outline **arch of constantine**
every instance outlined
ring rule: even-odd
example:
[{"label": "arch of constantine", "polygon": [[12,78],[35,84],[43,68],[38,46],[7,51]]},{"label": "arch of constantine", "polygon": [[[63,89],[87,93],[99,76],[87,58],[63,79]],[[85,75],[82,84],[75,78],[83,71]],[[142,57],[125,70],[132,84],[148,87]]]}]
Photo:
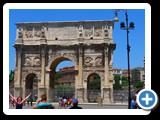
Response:
[{"label": "arch of constantine", "polygon": [[17,28],[16,41],[14,45],[16,52],[16,63],[14,79],[14,96],[18,96],[21,95],[24,99],[26,89],[31,80],[36,76],[37,80],[38,98],[44,93],[48,94],[47,95],[49,100],[51,100],[54,94],[49,94],[51,90],[54,90],[54,80],[55,70],[58,64],[64,60],[68,60],[72,61],[75,65],[75,96],[81,103],[88,102],[87,95],[87,81],[89,76],[94,73],[100,75],[101,85],[101,97],[104,104],[113,102],[113,52],[117,46],[113,42],[112,31],[114,27],[114,21],[109,21],[106,20],[102,21],[89,21],[55,22],[49,22],[27,23],[16,23]]}]

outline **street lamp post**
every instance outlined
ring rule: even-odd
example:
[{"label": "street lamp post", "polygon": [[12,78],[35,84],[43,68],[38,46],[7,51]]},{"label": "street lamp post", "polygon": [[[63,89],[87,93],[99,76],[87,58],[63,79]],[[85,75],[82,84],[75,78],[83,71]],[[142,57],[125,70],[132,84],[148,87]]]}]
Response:
[{"label": "street lamp post", "polygon": [[[132,22],[130,22],[130,26],[128,26],[128,16],[127,9],[123,10],[125,13],[126,19],[126,27],[124,22],[122,22],[120,23],[120,27],[122,30],[126,30],[127,40],[127,54],[128,68],[128,93],[129,91],[128,96],[128,109],[130,109],[131,103],[130,105],[131,101],[131,97],[130,90],[131,92],[130,83],[130,58],[129,54],[130,50],[129,39],[129,30],[133,30],[135,27],[134,28],[134,23]],[[114,21],[118,21],[118,11],[120,10],[117,9],[113,11],[115,12],[115,17]]]}]

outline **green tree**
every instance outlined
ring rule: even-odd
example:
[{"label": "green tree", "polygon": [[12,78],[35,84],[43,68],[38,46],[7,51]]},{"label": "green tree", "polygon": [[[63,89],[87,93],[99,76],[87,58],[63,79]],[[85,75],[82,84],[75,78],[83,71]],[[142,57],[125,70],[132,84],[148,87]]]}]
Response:
[{"label": "green tree", "polygon": [[60,73],[56,73],[55,75],[55,79],[61,78],[62,76],[62,74]]},{"label": "green tree", "polygon": [[62,74],[60,73],[56,73],[54,77],[55,79],[54,84],[56,85],[60,84],[58,82],[58,78],[62,78]]},{"label": "green tree", "polygon": [[122,85],[120,83],[120,77],[121,79],[120,75],[115,75],[114,77],[115,85],[114,83],[113,88],[114,90],[118,90],[122,89]]},{"label": "green tree", "polygon": [[126,77],[122,76],[122,86],[124,87],[128,86],[128,79]]},{"label": "green tree", "polygon": [[138,88],[143,87],[144,83],[140,81],[136,83],[135,82],[134,87]]},{"label": "green tree", "polygon": [[14,79],[14,71],[11,70],[9,76],[9,82],[12,82]]}]

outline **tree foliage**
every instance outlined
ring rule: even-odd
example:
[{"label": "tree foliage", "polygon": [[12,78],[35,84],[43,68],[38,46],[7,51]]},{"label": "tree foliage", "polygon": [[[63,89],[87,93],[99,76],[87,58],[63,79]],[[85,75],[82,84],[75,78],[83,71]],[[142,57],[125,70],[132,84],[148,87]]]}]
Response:
[{"label": "tree foliage", "polygon": [[144,83],[140,81],[136,83],[135,82],[134,87],[138,88],[143,87]]},{"label": "tree foliage", "polygon": [[128,79],[126,77],[122,76],[122,86],[124,87],[128,86]]},{"label": "tree foliage", "polygon": [[115,84],[113,85],[113,89],[115,90],[119,90],[123,87],[122,86],[120,83],[120,79],[121,79],[120,75],[115,75],[114,78]]},{"label": "tree foliage", "polygon": [[61,78],[62,76],[62,74],[60,73],[56,73],[55,75],[55,79]]},{"label": "tree foliage", "polygon": [[14,79],[14,71],[11,70],[9,76],[9,82],[12,82]]},{"label": "tree foliage", "polygon": [[54,85],[59,85],[58,80],[58,78],[62,78],[62,74],[60,73],[56,73],[54,77],[55,78],[54,81]]}]

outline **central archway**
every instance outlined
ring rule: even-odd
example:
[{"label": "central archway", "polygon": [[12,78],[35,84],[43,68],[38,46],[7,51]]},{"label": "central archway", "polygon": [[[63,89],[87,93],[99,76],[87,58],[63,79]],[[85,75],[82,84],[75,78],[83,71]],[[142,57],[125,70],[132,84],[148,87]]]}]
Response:
[{"label": "central archway", "polygon": [[98,97],[102,96],[101,95],[101,80],[100,76],[96,73],[93,73],[89,75],[87,79],[87,90],[88,102],[93,102],[91,103],[95,102],[99,102],[97,101]]},{"label": "central archway", "polygon": [[[75,65],[74,61],[71,60],[71,59],[64,57],[58,57],[60,58],[55,58],[57,59],[53,60],[50,66],[50,89],[48,94],[52,100],[50,100],[56,102],[58,98],[58,97],[63,96],[72,97],[74,96],[74,92],[76,91],[72,90],[57,90],[57,87],[56,89],[55,86],[56,84],[56,88],[58,85],[62,86],[60,85],[64,86],[67,84],[65,82],[67,81],[64,81],[64,85],[63,85],[63,81],[60,82],[61,79],[57,79],[56,76],[57,74],[61,74],[59,72],[61,71],[56,71],[57,66],[61,63],[65,61],[69,61],[74,63],[73,64],[74,67],[72,71],[72,78],[74,75],[74,90],[75,88],[75,84],[76,82],[75,77],[76,79],[75,70]],[[61,73],[62,77],[64,77],[64,79],[67,79],[66,76]],[[62,67],[70,67],[66,65],[65,65]],[[71,85],[70,83],[67,85]],[[72,85],[73,87],[73,84]]]}]

